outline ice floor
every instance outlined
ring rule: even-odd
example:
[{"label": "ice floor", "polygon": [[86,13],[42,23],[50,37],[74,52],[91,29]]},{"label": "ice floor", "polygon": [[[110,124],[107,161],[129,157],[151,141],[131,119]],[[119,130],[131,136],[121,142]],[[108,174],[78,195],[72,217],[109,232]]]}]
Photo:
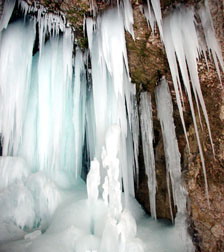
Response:
[{"label": "ice floor", "polygon": [[[63,183],[56,185],[40,173],[30,175],[24,180],[8,186],[0,195],[1,207],[0,220],[1,224],[0,241],[0,252],[102,252],[118,252],[113,242],[114,232],[106,227],[108,212],[107,208],[102,200],[98,200],[95,204],[90,204],[87,199],[86,186],[81,180],[78,184],[70,186],[70,189],[63,189],[70,178],[64,178]],[[128,247],[126,247],[125,252],[137,252],[141,251],[150,252],[185,252],[177,228],[166,221],[155,221],[145,214],[140,205],[133,199],[131,199],[129,208],[137,223],[137,235],[130,242]],[[31,191],[32,197],[37,201],[33,203],[35,217],[32,217],[31,205],[31,201],[29,202],[25,193],[25,188]],[[37,223],[33,220],[39,218],[40,222],[36,228],[28,227],[28,223]],[[23,220],[24,226],[23,231],[19,227]],[[15,208],[10,215],[10,206]],[[24,193],[22,198],[18,186]],[[17,199],[16,192],[21,196]],[[104,249],[101,248],[104,243]],[[47,206],[41,209],[41,207]]]}]

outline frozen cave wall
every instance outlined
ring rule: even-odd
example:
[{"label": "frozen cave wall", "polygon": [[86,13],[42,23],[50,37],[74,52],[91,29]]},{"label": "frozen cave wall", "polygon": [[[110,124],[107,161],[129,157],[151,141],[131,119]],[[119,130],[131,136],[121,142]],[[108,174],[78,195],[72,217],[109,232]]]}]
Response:
[{"label": "frozen cave wall", "polygon": [[[165,164],[162,136],[159,122],[157,116],[154,93],[155,86],[163,74],[168,80],[173,98],[174,106],[174,117],[180,152],[181,152],[182,169],[189,195],[188,207],[190,228],[189,228],[198,251],[205,252],[218,252],[224,251],[224,129],[223,125],[224,121],[224,92],[223,88],[224,78],[222,73],[222,84],[221,85],[212,62],[209,62],[209,72],[204,61],[199,63],[199,73],[202,90],[210,121],[216,156],[213,156],[208,134],[204,121],[200,133],[200,137],[204,149],[209,188],[209,193],[211,205],[209,209],[205,195],[204,181],[197,142],[192,121],[190,114],[190,109],[186,98],[185,107],[186,109],[184,115],[191,148],[191,153],[188,152],[177,106],[170,73],[164,49],[157,32],[153,34],[150,30],[144,17],[141,12],[139,6],[145,1],[141,0],[133,0],[135,41],[132,38],[130,34],[126,33],[126,38],[130,71],[132,82],[137,83],[138,95],[142,91],[146,90],[152,93],[152,100],[155,140],[154,145],[155,151],[156,173],[158,188],[156,198],[158,217],[170,219],[169,203],[167,190]],[[51,1],[45,0],[36,1],[32,0],[26,0],[30,5],[35,2],[39,2],[48,8],[49,11],[56,12],[60,11],[65,14],[67,19],[75,29],[76,39],[76,43],[82,48],[87,48],[87,40],[83,33],[83,20],[84,16],[93,15],[103,10],[118,2],[113,0],[103,1],[98,0],[90,7],[88,0],[55,0]],[[224,2],[220,0],[210,0],[211,10],[217,37],[221,45],[224,56]],[[142,151],[140,151],[139,159],[140,167],[140,185],[136,192],[137,198],[147,212],[150,212],[149,200],[147,182],[147,177],[145,173]],[[200,0],[161,0],[161,7],[164,16],[178,3],[197,6]],[[1,16],[2,1],[0,3],[0,14]]]}]

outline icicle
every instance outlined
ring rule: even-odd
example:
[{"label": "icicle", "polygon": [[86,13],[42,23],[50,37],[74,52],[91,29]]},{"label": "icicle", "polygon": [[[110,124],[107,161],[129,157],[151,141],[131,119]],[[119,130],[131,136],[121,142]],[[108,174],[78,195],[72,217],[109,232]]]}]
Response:
[{"label": "icicle", "polygon": [[48,9],[41,5],[37,8],[36,6],[32,6],[22,0],[20,0],[19,3],[20,7],[24,13],[25,18],[27,14],[32,13],[37,15],[37,19],[39,39],[39,48],[40,54],[42,50],[42,46],[43,46],[45,42],[45,38],[47,34],[54,37],[54,36],[59,35],[60,30],[61,32],[65,31],[65,28],[66,20],[63,13],[59,12],[58,14],[50,13],[48,13]]},{"label": "icicle", "polygon": [[12,14],[15,6],[16,0],[5,0],[4,3],[3,12],[1,17],[0,18],[0,32],[4,29],[8,28],[7,27]]},{"label": "icicle", "polygon": [[148,6],[144,5],[144,14],[149,25],[150,25],[152,32],[154,32],[156,21],[154,14],[151,8],[151,6],[149,0],[147,0],[147,5]]},{"label": "icicle", "polygon": [[91,18],[87,18],[86,21],[87,32],[88,42],[90,53],[92,49],[93,36],[94,24],[95,26],[93,19]]},{"label": "icicle", "polygon": [[124,24],[126,31],[127,31],[131,34],[133,39],[135,38],[134,33],[133,26],[134,22],[132,6],[130,2],[130,0],[123,0],[123,14]]},{"label": "icicle", "polygon": [[23,12],[24,14],[24,20],[29,12],[30,13],[37,12],[38,10],[36,6],[36,2],[34,6],[30,5],[26,2],[22,0],[18,0],[18,4]]},{"label": "icicle", "polygon": [[41,7],[38,9],[37,20],[39,28],[39,49],[41,54],[43,44],[45,43],[45,38],[48,33],[49,35],[54,37],[55,35],[59,35],[59,32],[65,30],[65,20],[64,18],[59,16],[60,15],[55,15],[51,13],[46,13],[46,9],[43,7]]},{"label": "icicle", "polygon": [[135,177],[137,188],[139,187],[139,164],[138,160],[139,152],[139,123],[138,106],[136,96],[136,87],[132,84],[134,88],[134,92],[132,96],[132,105],[133,111],[132,111],[127,114],[131,115],[131,130],[133,137],[134,159],[135,163]]},{"label": "icicle", "polygon": [[144,160],[146,174],[148,178],[148,184],[150,203],[150,209],[152,217],[156,219],[156,182],[155,163],[153,145],[154,134],[153,133],[153,121],[152,114],[151,97],[149,93],[145,92],[142,92],[140,98],[140,108],[141,128],[142,144],[143,148]]},{"label": "icicle", "polygon": [[163,30],[162,23],[163,25],[162,16],[161,9],[160,0],[151,0],[151,2],[155,16],[157,24],[159,29],[161,39],[163,42]]},{"label": "icicle", "polygon": [[220,64],[222,72],[224,72],[224,63],[220,46],[218,42],[216,37],[212,19],[208,2],[207,0],[205,1],[205,5],[202,5],[198,12],[199,12],[200,17],[205,36],[206,43],[209,51],[211,51],[212,57],[214,61],[216,69],[217,72],[219,77],[220,82],[221,84],[221,75],[219,65]]},{"label": "icicle", "polygon": [[74,132],[75,144],[75,164],[76,178],[80,177],[82,165],[82,152],[84,144],[85,124],[85,113],[86,91],[86,83],[85,72],[84,61],[82,53],[79,47],[76,51],[75,66],[75,77],[73,99],[74,110],[73,115]]},{"label": "icicle", "polygon": [[171,180],[172,189],[173,193],[174,205],[176,205],[179,212],[184,212],[186,208],[186,200],[185,195],[180,194],[181,177],[180,155],[179,151],[176,137],[174,121],[173,120],[173,107],[171,97],[168,86],[166,80],[162,80],[161,84],[156,88],[156,99],[158,114],[158,118],[160,119],[163,136],[164,148],[166,159],[166,164],[167,170],[170,176]]},{"label": "icicle", "polygon": [[177,103],[180,115],[181,121],[183,126],[184,132],[188,147],[188,149],[190,149],[185,123],[183,113],[183,109],[181,101],[183,102],[182,88],[181,87],[180,78],[178,72],[178,65],[176,59],[175,50],[173,45],[173,41],[171,37],[170,38],[171,31],[170,22],[170,18],[169,16],[164,19],[164,43],[168,60],[172,78],[174,86],[174,88],[177,100]]},{"label": "icicle", "polygon": [[200,141],[197,123],[195,114],[194,110],[193,101],[191,88],[194,94],[200,119],[200,111],[199,104],[202,109],[203,113],[207,126],[212,147],[214,154],[214,150],[209,121],[203,97],[200,86],[199,78],[198,76],[197,61],[199,57],[199,53],[201,50],[199,46],[200,45],[195,25],[194,12],[192,8],[185,8],[180,6],[170,15],[164,19],[164,42],[169,63],[174,84],[174,86],[177,98],[177,102],[180,113],[181,119],[184,127],[185,135],[186,137],[186,131],[183,116],[183,111],[181,105],[180,99],[181,93],[179,93],[181,89],[180,82],[180,78],[177,66],[179,64],[180,69],[183,80],[184,85],[187,93],[194,124],[200,154],[201,158],[203,171],[205,180],[205,190],[208,199],[208,189],[204,159],[202,147]]},{"label": "icicle", "polygon": [[151,0],[151,5],[149,0],[147,0],[147,6],[144,6],[144,14],[148,23],[149,23],[151,28],[152,32],[154,32],[155,24],[157,23],[161,39],[163,42],[163,23],[161,9],[160,0]]},{"label": "icicle", "polygon": [[175,126],[173,118],[173,108],[172,101],[168,85],[164,78],[156,89],[156,100],[158,115],[160,122],[162,130],[163,139],[166,162],[167,176],[167,180],[171,180],[172,193],[174,204],[177,208],[176,224],[180,229],[184,245],[186,247],[186,251],[195,251],[191,240],[187,232],[186,215],[186,195],[187,193],[185,189],[182,185],[180,155],[176,135],[175,130]]}]

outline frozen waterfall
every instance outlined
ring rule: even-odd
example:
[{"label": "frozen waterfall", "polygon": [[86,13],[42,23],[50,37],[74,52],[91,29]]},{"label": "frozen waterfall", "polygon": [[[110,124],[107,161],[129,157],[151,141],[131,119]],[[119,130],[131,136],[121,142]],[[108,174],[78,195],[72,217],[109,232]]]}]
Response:
[{"label": "frozen waterfall", "polygon": [[[133,26],[133,10],[129,0],[124,0],[115,7],[107,10],[97,16],[94,9],[94,17],[85,18],[85,27],[89,46],[84,52],[74,44],[75,39],[73,31],[62,13],[50,13],[42,6],[30,6],[24,1],[5,0],[4,10],[0,22],[0,130],[3,154],[0,159],[0,251],[25,252],[60,252],[151,252],[194,252],[194,247],[187,231],[186,210],[187,194],[182,182],[180,158],[173,117],[173,106],[168,84],[163,77],[155,91],[157,110],[163,137],[171,215],[172,215],[172,201],[177,210],[175,225],[160,220],[156,221],[156,196],[157,192],[156,169],[153,145],[154,138],[153,119],[153,111],[150,94],[146,92],[138,93],[135,84],[131,83],[125,39],[125,30],[135,38]],[[206,171],[203,159],[203,153],[198,134],[193,101],[194,96],[198,111],[202,108],[212,144],[210,127],[197,72],[197,61],[207,47],[219,73],[219,66],[223,71],[223,62],[220,50],[216,41],[207,2],[198,12],[205,35],[204,41],[199,41],[193,9],[180,6],[162,20],[160,1],[150,0],[144,8],[144,13],[153,31],[157,22],[160,34],[168,59],[181,118],[187,140],[182,104],[182,83],[186,90],[190,104],[206,181]],[[148,181],[150,209],[152,218],[148,217],[135,199],[135,189],[139,187],[140,166],[139,151],[143,151],[145,171]],[[24,18],[10,20],[15,6]],[[190,32],[191,38],[186,36]],[[183,77],[183,83],[179,80]]]}]

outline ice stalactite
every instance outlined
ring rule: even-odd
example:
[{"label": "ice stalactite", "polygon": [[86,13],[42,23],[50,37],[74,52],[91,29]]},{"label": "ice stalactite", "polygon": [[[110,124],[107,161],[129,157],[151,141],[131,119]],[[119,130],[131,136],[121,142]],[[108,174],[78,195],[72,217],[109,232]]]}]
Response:
[{"label": "ice stalactite", "polygon": [[154,12],[152,10],[149,0],[147,0],[147,5],[148,6],[144,5],[144,14],[149,25],[150,25],[152,32],[154,32],[156,21],[154,14]]},{"label": "ice stalactite", "polygon": [[150,203],[150,210],[152,217],[156,219],[156,183],[155,162],[153,144],[154,135],[153,130],[153,124],[152,111],[151,98],[150,94],[146,92],[142,92],[140,98],[140,113],[141,131],[142,141],[144,160],[145,167],[147,178],[148,176],[148,184]]},{"label": "ice stalactite", "polygon": [[139,154],[139,140],[140,130],[139,119],[138,108],[138,104],[136,94],[136,88],[134,85],[129,87],[133,88],[132,89],[132,96],[131,94],[132,100],[131,98],[130,105],[131,109],[129,113],[130,116],[131,114],[131,130],[133,137],[133,145],[135,168],[135,179],[137,189],[139,186],[139,164],[138,160]]},{"label": "ice stalactite", "polygon": [[87,85],[85,65],[84,62],[84,56],[79,47],[76,51],[75,63],[74,68],[75,66],[75,71],[74,75],[75,77],[73,91],[73,122],[74,128],[75,150],[75,163],[76,179],[80,176],[82,167],[82,153],[84,145],[85,135],[85,128],[86,100],[86,85]]},{"label": "ice stalactite", "polygon": [[159,31],[161,39],[162,41],[163,39],[163,22],[161,9],[160,0],[147,0],[147,6],[144,6],[144,14],[148,23],[149,23],[152,31],[153,33],[154,31],[155,26],[157,23]]},{"label": "ice stalactite", "polygon": [[220,81],[221,83],[221,79],[220,66],[223,73],[224,71],[224,63],[220,46],[217,40],[214,28],[213,23],[212,17],[210,11],[208,0],[205,0],[205,4],[201,6],[199,10],[198,11],[203,29],[205,37],[205,41],[204,41],[209,52],[209,55],[211,59],[213,58],[215,65]]},{"label": "ice stalactite", "polygon": [[130,0],[123,0],[123,12],[124,26],[126,30],[127,31],[131,34],[133,39],[135,38],[134,33],[133,26],[134,22],[132,6],[131,5]]},{"label": "ice stalactite", "polygon": [[[185,125],[183,117],[183,109],[181,105],[181,89],[180,74],[181,74],[191,110],[194,125],[201,158],[205,182],[205,188],[208,199],[208,189],[206,171],[202,146],[200,140],[195,111],[193,103],[193,94],[197,105],[197,109],[200,117],[200,107],[203,113],[208,130],[213,152],[214,154],[214,149],[208,116],[200,85],[197,63],[201,54],[198,54],[203,50],[200,46],[197,27],[195,24],[195,14],[194,9],[180,6],[164,19],[164,43],[173,80],[176,94],[178,107],[186,135]],[[202,6],[199,11],[205,34],[206,41],[208,49],[211,50],[213,58],[217,68],[218,68],[217,58],[223,68],[223,63],[219,48],[212,25],[208,10]],[[180,73],[178,70],[178,64],[180,69]]]},{"label": "ice stalactite", "polygon": [[153,9],[156,21],[159,29],[161,40],[163,40],[163,23],[161,9],[160,0],[151,0],[151,2]]},{"label": "ice stalactite", "polygon": [[[145,10],[145,15],[153,31],[154,22],[153,13],[154,13],[160,33],[161,39],[163,41],[170,68],[177,100],[177,103],[184,131],[188,147],[190,149],[184,118],[184,107],[182,84],[183,84],[189,100],[197,140],[200,154],[205,181],[205,189],[207,197],[209,199],[206,171],[203,150],[200,140],[196,115],[193,103],[193,97],[195,100],[200,122],[201,123],[201,119],[200,110],[202,110],[204,116],[208,131],[213,153],[215,155],[214,149],[208,116],[199,81],[198,70],[197,64],[200,58],[203,53],[207,61],[206,50],[207,48],[211,60],[213,59],[220,81],[221,81],[220,69],[224,71],[224,65],[221,50],[216,37],[208,2],[207,0],[202,4],[198,10],[194,10],[193,7],[186,7],[183,5],[179,5],[166,16],[162,22],[159,3],[159,1],[155,1],[147,2],[148,8],[148,14]],[[201,36],[200,23],[201,23],[203,30],[205,39],[200,39],[204,36]],[[199,23],[196,22],[195,16],[201,17]]]},{"label": "ice stalactite", "polygon": [[[167,180],[167,184],[169,189],[170,201],[170,207],[172,213],[172,208],[171,197],[173,198],[174,206],[178,207],[177,208],[177,215],[175,220],[175,224],[179,229],[186,251],[194,251],[194,247],[191,240],[187,232],[186,214],[186,200],[187,194],[186,190],[183,185],[182,179],[181,168],[180,156],[177,139],[176,137],[175,126],[173,118],[173,109],[172,100],[167,82],[164,78],[156,89],[156,100],[158,115],[161,124],[163,139],[165,156],[166,160]],[[170,182],[171,184],[171,190],[170,187]]]},{"label": "ice stalactite", "polygon": [[48,33],[52,36],[58,36],[60,31],[63,32],[65,29],[66,20],[63,14],[61,13],[56,14],[50,13],[48,13],[44,6],[40,5],[37,8],[36,1],[34,5],[34,6],[28,4],[24,1],[23,0],[19,0],[19,3],[20,7],[24,14],[24,18],[26,18],[26,15],[30,13],[35,13],[36,15],[34,24],[35,26],[37,22],[38,27],[39,41],[39,48],[40,54],[42,50],[42,46],[45,42],[45,38]]}]

